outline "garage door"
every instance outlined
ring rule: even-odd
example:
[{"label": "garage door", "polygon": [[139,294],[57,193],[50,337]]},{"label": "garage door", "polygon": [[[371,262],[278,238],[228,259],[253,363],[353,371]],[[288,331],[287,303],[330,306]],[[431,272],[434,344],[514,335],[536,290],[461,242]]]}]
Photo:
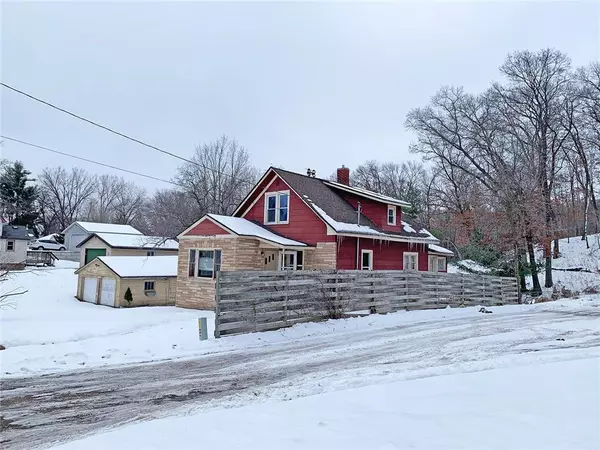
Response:
[{"label": "garage door", "polygon": [[113,307],[115,306],[115,300],[116,280],[111,278],[103,278],[102,281],[101,291],[100,304]]},{"label": "garage door", "polygon": [[84,282],[83,299],[84,301],[92,303],[96,303],[96,295],[97,291],[98,279],[96,278],[84,278]]},{"label": "garage door", "polygon": [[90,248],[85,250],[85,264],[87,264],[95,258],[101,256],[106,256],[106,249],[98,249]]},{"label": "garage door", "polygon": [[78,244],[84,240],[87,236],[87,234],[79,233],[81,234],[74,234],[70,235],[69,242],[67,243],[68,245],[68,250],[71,251],[78,251],[77,246]]}]

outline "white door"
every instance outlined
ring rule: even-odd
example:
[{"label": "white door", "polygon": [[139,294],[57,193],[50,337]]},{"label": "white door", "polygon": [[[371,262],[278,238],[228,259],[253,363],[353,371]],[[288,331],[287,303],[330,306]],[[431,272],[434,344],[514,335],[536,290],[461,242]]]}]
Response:
[{"label": "white door", "polygon": [[96,304],[96,295],[97,291],[98,279],[96,278],[84,278],[83,301]]},{"label": "white door", "polygon": [[100,304],[113,307],[115,306],[115,300],[116,280],[111,278],[102,278],[101,294],[100,299]]}]

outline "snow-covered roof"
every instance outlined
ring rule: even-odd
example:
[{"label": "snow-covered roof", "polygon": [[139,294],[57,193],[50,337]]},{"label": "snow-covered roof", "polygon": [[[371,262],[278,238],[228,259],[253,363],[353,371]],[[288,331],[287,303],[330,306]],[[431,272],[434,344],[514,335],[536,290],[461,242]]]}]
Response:
[{"label": "snow-covered roof", "polygon": [[85,240],[80,243],[77,247],[81,246],[90,239],[95,236],[99,238],[111,247],[122,248],[158,249],[167,250],[172,249],[174,250],[179,248],[179,245],[177,241],[168,237],[153,236],[149,236],[130,234],[104,233],[94,233]]},{"label": "snow-covered roof", "polygon": [[452,256],[454,254],[452,251],[440,246],[433,244],[429,244],[429,250],[430,252]]},{"label": "snow-covered roof", "polygon": [[343,190],[361,196],[393,205],[401,206],[412,206],[408,202],[385,195],[365,189],[333,181],[324,181],[325,184],[335,188]]},{"label": "snow-covered roof", "polygon": [[[390,239],[395,240],[404,240],[410,239],[411,241],[424,243],[433,242],[438,242],[438,239],[429,233],[426,237],[420,236],[417,234],[422,234],[422,232],[417,233],[410,225],[405,222],[402,222],[404,232],[407,233],[402,235],[377,230],[368,225],[361,225],[353,223],[339,222],[330,217],[322,208],[311,202],[309,202],[312,207],[327,224],[337,233],[342,233],[359,234],[371,236],[374,238]],[[406,236],[409,233],[415,234],[415,236]]]},{"label": "snow-covered roof", "polygon": [[177,276],[177,270],[178,256],[102,256],[97,257],[112,270],[121,277],[125,278],[132,277],[173,277]]},{"label": "snow-covered roof", "polygon": [[243,218],[212,214],[207,214],[208,217],[239,236],[254,237],[268,241],[282,246],[295,247],[307,247],[305,243],[286,238],[275,233],[253,222]]},{"label": "snow-covered roof", "polygon": [[140,231],[129,225],[125,225],[102,223],[87,222],[81,221],[76,221],[64,230],[63,233],[66,233],[69,228],[76,224],[78,225],[86,231],[90,233],[113,233],[130,234],[143,235]]}]

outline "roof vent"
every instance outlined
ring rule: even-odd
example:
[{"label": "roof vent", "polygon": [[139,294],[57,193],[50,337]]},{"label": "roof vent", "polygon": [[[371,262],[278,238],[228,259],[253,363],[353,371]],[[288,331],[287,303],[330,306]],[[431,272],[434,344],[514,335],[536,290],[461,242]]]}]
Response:
[{"label": "roof vent", "polygon": [[312,177],[312,178],[316,177],[316,171],[313,169],[308,168],[307,171],[307,175],[308,177]]}]

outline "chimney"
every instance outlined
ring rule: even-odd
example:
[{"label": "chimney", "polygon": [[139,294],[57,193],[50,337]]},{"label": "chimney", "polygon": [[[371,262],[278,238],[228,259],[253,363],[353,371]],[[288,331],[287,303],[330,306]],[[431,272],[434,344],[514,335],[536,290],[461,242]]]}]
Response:
[{"label": "chimney", "polygon": [[350,181],[350,170],[343,165],[342,166],[342,167],[337,169],[337,182],[343,184],[348,185],[349,187]]}]

